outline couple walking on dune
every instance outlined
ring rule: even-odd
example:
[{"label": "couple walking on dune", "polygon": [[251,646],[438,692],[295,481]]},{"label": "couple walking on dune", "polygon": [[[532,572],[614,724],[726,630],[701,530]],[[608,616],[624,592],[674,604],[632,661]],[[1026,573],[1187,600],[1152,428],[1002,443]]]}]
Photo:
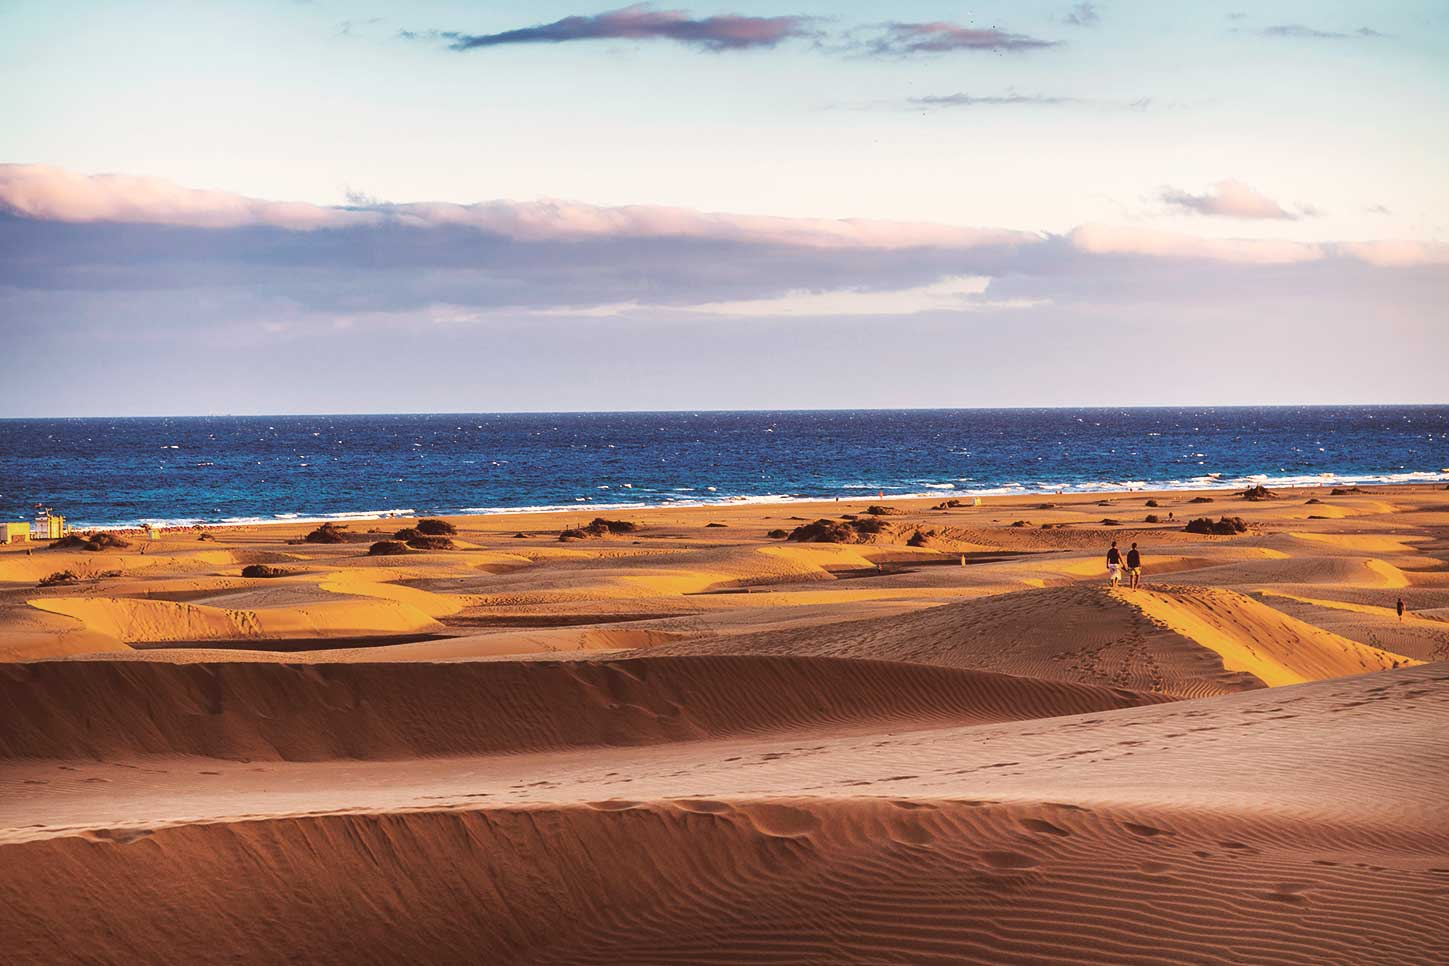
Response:
[{"label": "couple walking on dune", "polygon": [[1141,585],[1142,561],[1137,545],[1134,541],[1124,557],[1114,539],[1106,556],[1109,585],[1114,587],[1120,584],[1124,564],[1127,571],[1130,589],[1138,589]]}]

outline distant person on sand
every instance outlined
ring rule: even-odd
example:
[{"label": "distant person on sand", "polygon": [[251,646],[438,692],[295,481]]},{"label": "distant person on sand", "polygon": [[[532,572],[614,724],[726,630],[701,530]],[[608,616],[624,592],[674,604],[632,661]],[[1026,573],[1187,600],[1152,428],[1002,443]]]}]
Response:
[{"label": "distant person on sand", "polygon": [[1109,585],[1116,586],[1120,581],[1120,574],[1122,562],[1122,556],[1117,547],[1117,543],[1114,539],[1106,557]]},{"label": "distant person on sand", "polygon": [[1396,604],[1396,609],[1399,621],[1402,622],[1403,620],[1406,607],[1405,603],[1402,597],[1399,597]]},{"label": "distant person on sand", "polygon": [[1133,542],[1126,556],[1126,561],[1129,578],[1129,588],[1134,589],[1139,589],[1141,580],[1141,555],[1138,549],[1137,543]]}]

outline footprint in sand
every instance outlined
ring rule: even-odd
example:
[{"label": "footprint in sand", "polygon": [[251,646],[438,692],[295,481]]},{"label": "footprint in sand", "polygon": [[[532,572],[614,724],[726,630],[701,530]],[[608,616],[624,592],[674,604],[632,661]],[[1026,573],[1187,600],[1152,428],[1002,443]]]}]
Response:
[{"label": "footprint in sand", "polygon": [[1019,870],[1033,868],[1040,864],[1037,860],[1020,853],[1008,851],[989,851],[981,853],[983,861],[994,869],[1005,870]]},{"label": "footprint in sand", "polygon": [[1145,837],[1154,837],[1164,835],[1174,835],[1175,833],[1170,831],[1146,825],[1128,822],[1123,822],[1123,827],[1134,834]]},{"label": "footprint in sand", "polygon": [[1045,820],[1030,818],[1020,820],[1025,828],[1035,832],[1065,837],[1071,835],[1069,831]]}]

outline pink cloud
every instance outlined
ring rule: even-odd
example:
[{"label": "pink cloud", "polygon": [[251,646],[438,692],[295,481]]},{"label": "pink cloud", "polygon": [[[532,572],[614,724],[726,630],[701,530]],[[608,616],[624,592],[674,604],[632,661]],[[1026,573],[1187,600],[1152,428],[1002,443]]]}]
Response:
[{"label": "pink cloud", "polygon": [[[0,213],[37,221],[150,224],[211,229],[267,227],[296,231],[351,228],[390,224],[421,228],[460,227],[525,242],[673,238],[818,250],[899,252],[915,249],[1048,251],[1060,238],[1041,232],[862,219],[799,218],[708,212],[685,208],[641,205],[608,207],[564,200],[515,201],[387,203],[333,206],[263,200],[227,192],[186,188],[161,179],[124,175],[84,175],[49,166],[0,164]],[[1270,239],[1218,239],[1132,227],[1082,225],[1064,236],[1069,247],[1085,254],[1187,259],[1243,264],[1284,265],[1338,257],[1386,268],[1449,264],[1449,244],[1411,240],[1310,243]]]},{"label": "pink cloud", "polygon": [[1285,209],[1278,203],[1250,186],[1236,180],[1229,179],[1218,182],[1211,190],[1199,195],[1171,187],[1163,189],[1160,197],[1170,205],[1191,213],[1249,219],[1297,219],[1308,212],[1296,214]]},{"label": "pink cloud", "polygon": [[1092,254],[1133,255],[1207,260],[1249,264],[1291,264],[1318,260],[1325,256],[1324,248],[1316,244],[1266,239],[1213,239],[1190,235],[1139,228],[1084,225],[1073,230],[1068,237],[1073,247],[1080,251]]}]

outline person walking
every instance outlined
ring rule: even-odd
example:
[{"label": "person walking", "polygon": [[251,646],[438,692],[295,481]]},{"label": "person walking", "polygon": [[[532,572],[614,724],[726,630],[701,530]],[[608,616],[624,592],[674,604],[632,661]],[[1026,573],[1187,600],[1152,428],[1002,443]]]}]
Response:
[{"label": "person walking", "polygon": [[1120,574],[1122,562],[1122,555],[1117,546],[1117,541],[1113,540],[1106,556],[1109,586],[1117,586],[1120,581]]},{"label": "person walking", "polygon": [[1142,567],[1141,558],[1137,543],[1133,542],[1126,556],[1126,562],[1129,578],[1129,589],[1136,589],[1140,588]]},{"label": "person walking", "polygon": [[1398,597],[1396,605],[1396,609],[1399,622],[1403,621],[1406,608],[1405,602],[1402,597]]}]

